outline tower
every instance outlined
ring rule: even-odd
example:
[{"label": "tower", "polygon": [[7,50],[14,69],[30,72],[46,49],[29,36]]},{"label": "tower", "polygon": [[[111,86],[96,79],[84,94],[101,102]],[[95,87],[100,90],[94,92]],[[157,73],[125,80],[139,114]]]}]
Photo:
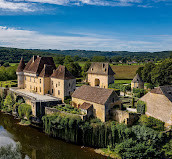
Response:
[{"label": "tower", "polygon": [[140,77],[138,73],[136,75],[131,82],[131,89],[132,91],[134,87],[135,88],[144,89],[144,83],[141,77]]},{"label": "tower", "polygon": [[25,63],[23,59],[23,57],[22,57],[18,66],[17,70],[16,71],[18,82],[18,88],[23,89],[24,89],[24,72],[23,71],[25,67]]}]

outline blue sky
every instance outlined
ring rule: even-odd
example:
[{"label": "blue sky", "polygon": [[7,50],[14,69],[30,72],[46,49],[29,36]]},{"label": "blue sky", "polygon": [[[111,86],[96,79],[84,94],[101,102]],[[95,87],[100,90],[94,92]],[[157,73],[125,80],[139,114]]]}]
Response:
[{"label": "blue sky", "polygon": [[23,0],[0,0],[0,46],[34,49],[74,49],[118,51],[149,51],[153,52],[155,51],[172,50],[172,0]]}]

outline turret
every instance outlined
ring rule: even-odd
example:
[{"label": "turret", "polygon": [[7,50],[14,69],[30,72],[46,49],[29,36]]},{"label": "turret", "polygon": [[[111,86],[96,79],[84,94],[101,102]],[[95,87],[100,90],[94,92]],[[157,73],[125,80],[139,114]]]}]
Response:
[{"label": "turret", "polygon": [[25,67],[25,63],[23,59],[23,57],[22,57],[18,66],[17,70],[16,71],[18,82],[18,88],[23,89],[24,89],[24,72],[23,71]]},{"label": "turret", "polygon": [[131,89],[132,91],[134,87],[135,88],[144,89],[144,83],[141,77],[140,77],[138,73],[136,75],[131,82]]}]

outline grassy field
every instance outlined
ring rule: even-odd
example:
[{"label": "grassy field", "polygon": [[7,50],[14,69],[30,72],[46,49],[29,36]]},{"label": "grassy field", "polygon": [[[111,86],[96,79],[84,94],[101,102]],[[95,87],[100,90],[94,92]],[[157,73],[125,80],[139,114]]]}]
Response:
[{"label": "grassy field", "polygon": [[[110,65],[115,73],[116,73],[115,77],[116,81],[119,79],[120,79],[122,80],[117,82],[120,83],[125,83],[123,84],[128,83],[132,82],[131,81],[131,79],[133,79],[135,75],[137,70],[139,67],[143,67],[145,65],[135,65],[137,64],[129,65],[125,64],[121,65],[123,64],[118,65],[114,65],[110,64]],[[79,64],[82,68],[84,66],[85,62],[79,62]],[[123,81],[126,80],[128,81]]]},{"label": "grassy field", "polygon": [[130,80],[134,78],[135,75],[138,68],[144,66],[142,65],[113,65],[111,66],[114,72],[116,73],[115,78],[116,79],[130,79]]},{"label": "grassy field", "polygon": [[14,66],[19,63],[9,63],[10,66]]}]

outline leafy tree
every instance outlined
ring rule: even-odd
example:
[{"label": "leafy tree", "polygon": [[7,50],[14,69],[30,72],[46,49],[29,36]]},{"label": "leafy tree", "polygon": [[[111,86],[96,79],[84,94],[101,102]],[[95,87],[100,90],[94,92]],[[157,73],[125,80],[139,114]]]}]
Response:
[{"label": "leafy tree", "polygon": [[67,55],[66,57],[65,55],[64,64],[65,66],[69,64],[74,62],[73,58],[71,56]]},{"label": "leafy tree", "polygon": [[8,112],[12,111],[13,107],[13,106],[15,103],[15,102],[14,98],[12,94],[8,94],[5,99],[4,101],[4,105],[3,110],[4,110]]},{"label": "leafy tree", "polygon": [[172,138],[167,144],[163,146],[162,151],[165,153],[166,157],[169,157],[167,158],[172,159]]},{"label": "leafy tree", "polygon": [[88,69],[90,68],[91,64],[91,62],[87,61],[84,65],[82,69],[82,75],[85,79],[86,78]]},{"label": "leafy tree", "polygon": [[138,73],[141,78],[142,76],[142,72],[144,68],[145,67],[139,67],[137,71],[135,72]]},{"label": "leafy tree", "polygon": [[71,72],[73,76],[78,77],[80,77],[81,73],[81,69],[80,65],[76,62],[72,62],[68,63],[65,65],[70,72]]},{"label": "leafy tree", "polygon": [[93,56],[92,61],[95,62],[106,62],[107,60],[108,59],[104,56]]},{"label": "leafy tree", "polygon": [[172,82],[172,59],[168,59],[164,60],[161,64],[159,64],[152,70],[151,75],[151,79],[152,83],[160,85],[171,84]]},{"label": "leafy tree", "polygon": [[145,114],[146,108],[146,104],[142,101],[138,101],[137,104],[137,113],[141,114]]}]

